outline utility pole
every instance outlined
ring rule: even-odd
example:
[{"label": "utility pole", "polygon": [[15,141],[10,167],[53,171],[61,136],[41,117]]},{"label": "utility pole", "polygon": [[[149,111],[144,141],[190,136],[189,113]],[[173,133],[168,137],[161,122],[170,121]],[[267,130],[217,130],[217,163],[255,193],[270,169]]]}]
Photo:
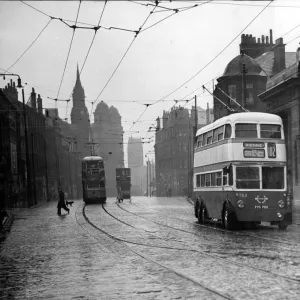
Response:
[{"label": "utility pole", "polygon": [[[241,69],[242,75],[242,107],[245,107],[246,101],[246,74],[247,72],[245,63],[243,63],[242,66],[242,71]],[[244,53],[242,52],[241,54],[243,58],[244,54]]]},{"label": "utility pole", "polygon": [[73,199],[73,186],[72,177],[71,162],[71,152],[70,141],[69,144],[69,152],[68,150],[69,156],[69,171],[70,175],[69,173],[70,178],[70,182],[71,194],[71,199]]},{"label": "utility pole", "polygon": [[44,149],[45,165],[45,171],[46,187],[46,200],[48,203],[49,199],[49,194],[48,177],[48,173],[47,156],[47,145],[46,132],[46,128],[45,126],[44,135]]},{"label": "utility pole", "polygon": [[25,145],[26,165],[26,173],[27,179],[26,177],[27,193],[27,201],[29,207],[31,204],[32,191],[31,186],[31,170],[30,166],[29,149],[28,140],[27,121],[26,110],[24,92],[24,88],[22,88],[22,93],[23,111],[24,125],[25,129],[24,134],[25,132]]},{"label": "utility pole", "polygon": [[149,161],[149,178],[150,176],[149,185],[149,192],[151,198],[151,164]]},{"label": "utility pole", "polygon": [[32,152],[31,150],[32,158],[32,163],[33,179],[33,184],[34,204],[37,205],[36,188],[36,182],[35,171],[34,156],[34,152],[33,148],[34,150],[33,137],[33,133],[31,133],[31,144]]}]

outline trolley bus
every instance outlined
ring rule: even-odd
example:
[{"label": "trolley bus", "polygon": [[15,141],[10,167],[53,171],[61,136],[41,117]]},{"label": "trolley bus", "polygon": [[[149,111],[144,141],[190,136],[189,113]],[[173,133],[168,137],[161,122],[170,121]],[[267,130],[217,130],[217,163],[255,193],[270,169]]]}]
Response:
[{"label": "trolley bus", "polygon": [[282,120],[279,116],[267,113],[249,112],[230,114],[198,130],[195,138],[194,161],[193,196],[195,215],[199,222],[203,224],[209,219],[221,221],[224,228],[231,230],[243,225],[255,227],[262,222],[268,222],[272,225],[277,225],[281,229],[286,229],[288,225],[292,223],[292,204],[287,188],[287,173],[286,150]]},{"label": "trolley bus", "polygon": [[83,196],[83,200],[86,204],[93,203],[106,202],[105,174],[104,165],[103,159],[98,156],[89,156],[82,159],[82,176]]}]

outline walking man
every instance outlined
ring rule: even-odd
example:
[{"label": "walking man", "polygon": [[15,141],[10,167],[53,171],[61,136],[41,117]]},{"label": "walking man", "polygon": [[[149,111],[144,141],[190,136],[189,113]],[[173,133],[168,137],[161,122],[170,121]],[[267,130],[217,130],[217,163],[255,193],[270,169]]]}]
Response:
[{"label": "walking man", "polygon": [[61,215],[61,208],[62,208],[68,212],[69,215],[69,210],[66,205],[65,200],[65,193],[61,190],[63,189],[59,189],[59,200],[57,206],[57,214],[60,215]]}]

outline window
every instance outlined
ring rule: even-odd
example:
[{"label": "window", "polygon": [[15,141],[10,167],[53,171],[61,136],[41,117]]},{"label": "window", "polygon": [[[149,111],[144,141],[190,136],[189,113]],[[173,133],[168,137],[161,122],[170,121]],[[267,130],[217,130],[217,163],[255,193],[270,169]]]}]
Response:
[{"label": "window", "polygon": [[205,186],[208,187],[211,185],[211,176],[210,175],[212,174],[205,174]]},{"label": "window", "polygon": [[265,124],[261,124],[260,127],[260,137],[263,138],[268,138],[281,139],[281,125]]},{"label": "window", "polygon": [[224,126],[223,126],[219,128],[218,135],[218,141],[222,140],[224,137]]},{"label": "window", "polygon": [[217,172],[216,175],[216,182],[217,186],[221,186],[222,184],[222,172]]},{"label": "window", "polygon": [[249,104],[254,104],[253,89],[253,83],[246,83],[246,103]]},{"label": "window", "polygon": [[213,131],[211,131],[207,133],[207,144],[211,144],[213,139]]},{"label": "window", "polygon": [[226,124],[225,127],[225,133],[224,138],[230,138],[232,133],[232,129],[230,124]]},{"label": "window", "polygon": [[235,100],[236,100],[236,85],[228,85],[228,93],[230,97],[231,98]]},{"label": "window", "polygon": [[205,174],[201,174],[201,187],[205,187]]},{"label": "window", "polygon": [[235,124],[235,137],[238,138],[257,138],[257,125],[258,124],[237,123],[239,124]]},{"label": "window", "polygon": [[197,143],[197,147],[202,147],[203,139],[203,135],[200,135],[198,138]]},{"label": "window", "polygon": [[262,189],[283,189],[284,187],[284,168],[282,167],[262,167]]},{"label": "window", "polygon": [[212,173],[211,176],[211,186],[216,186],[216,173]]},{"label": "window", "polygon": [[260,188],[260,184],[259,167],[236,167],[236,187],[239,189],[258,189]]},{"label": "window", "polygon": [[200,187],[200,174],[199,174],[197,175],[196,176],[196,187]]}]

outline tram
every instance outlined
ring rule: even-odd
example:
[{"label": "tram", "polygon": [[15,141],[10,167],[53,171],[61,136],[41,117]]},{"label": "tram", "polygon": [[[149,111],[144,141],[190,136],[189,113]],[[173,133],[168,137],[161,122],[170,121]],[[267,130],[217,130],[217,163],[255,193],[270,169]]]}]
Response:
[{"label": "tram", "polygon": [[106,195],[105,176],[105,172],[103,159],[99,156],[89,156],[82,159],[82,176],[83,196],[83,200],[86,204],[93,203],[106,203]]},{"label": "tram", "polygon": [[131,186],[131,169],[129,168],[116,168],[116,180],[118,191],[118,193],[117,198],[119,202],[124,199],[129,199],[131,202],[131,192],[130,194]]},{"label": "tram", "polygon": [[193,190],[194,211],[199,223],[204,223],[210,219],[221,221],[224,228],[231,230],[247,224],[247,227],[255,227],[262,222],[268,222],[272,225],[277,225],[281,229],[286,229],[292,222],[292,204],[287,188],[287,167],[286,150],[282,120],[279,116],[267,113],[249,112],[243,112],[226,116],[198,130],[196,136],[194,154],[194,167]]}]

